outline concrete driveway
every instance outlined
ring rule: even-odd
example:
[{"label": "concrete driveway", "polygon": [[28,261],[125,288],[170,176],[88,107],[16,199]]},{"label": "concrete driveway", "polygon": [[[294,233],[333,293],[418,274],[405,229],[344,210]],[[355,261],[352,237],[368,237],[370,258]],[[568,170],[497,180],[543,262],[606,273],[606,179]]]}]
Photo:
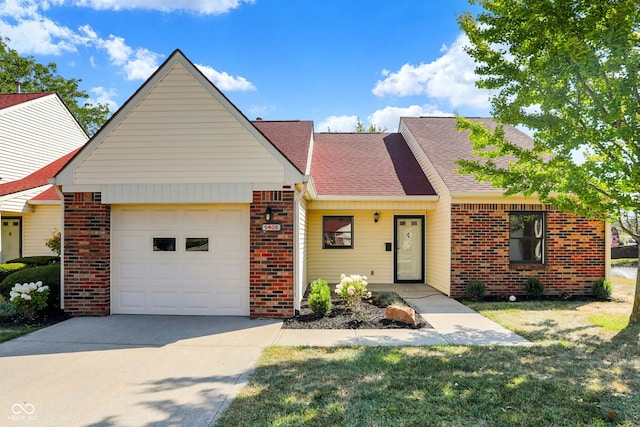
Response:
[{"label": "concrete driveway", "polygon": [[253,320],[235,317],[133,316],[114,315],[100,318],[74,318],[23,337],[0,344],[0,367],[2,374],[0,393],[0,425],[23,426],[145,426],[154,425],[187,426],[208,426],[243,387],[263,348],[274,343],[281,329],[281,322],[273,320]]}]

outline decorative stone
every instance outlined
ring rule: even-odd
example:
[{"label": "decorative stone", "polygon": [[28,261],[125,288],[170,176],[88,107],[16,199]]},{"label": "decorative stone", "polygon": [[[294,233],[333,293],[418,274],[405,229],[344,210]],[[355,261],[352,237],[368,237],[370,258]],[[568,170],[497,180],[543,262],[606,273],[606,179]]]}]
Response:
[{"label": "decorative stone", "polygon": [[415,310],[410,307],[404,307],[391,305],[386,308],[386,318],[403,323],[412,325],[416,325],[416,319]]}]

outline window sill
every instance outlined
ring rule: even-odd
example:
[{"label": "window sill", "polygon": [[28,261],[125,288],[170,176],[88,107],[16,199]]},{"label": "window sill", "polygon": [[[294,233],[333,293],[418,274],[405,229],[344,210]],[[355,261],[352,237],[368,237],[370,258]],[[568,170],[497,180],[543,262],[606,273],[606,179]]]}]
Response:
[{"label": "window sill", "polygon": [[546,264],[510,264],[509,267],[510,270],[525,271],[537,271],[546,270]]}]

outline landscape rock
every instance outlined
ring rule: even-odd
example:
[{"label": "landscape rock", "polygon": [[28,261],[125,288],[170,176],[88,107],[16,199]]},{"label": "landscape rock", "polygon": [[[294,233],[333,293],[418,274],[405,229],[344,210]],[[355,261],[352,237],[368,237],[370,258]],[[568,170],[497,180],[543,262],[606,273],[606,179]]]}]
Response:
[{"label": "landscape rock", "polygon": [[386,317],[391,320],[400,322],[411,325],[416,325],[416,317],[415,310],[410,307],[404,307],[391,305],[386,308]]}]

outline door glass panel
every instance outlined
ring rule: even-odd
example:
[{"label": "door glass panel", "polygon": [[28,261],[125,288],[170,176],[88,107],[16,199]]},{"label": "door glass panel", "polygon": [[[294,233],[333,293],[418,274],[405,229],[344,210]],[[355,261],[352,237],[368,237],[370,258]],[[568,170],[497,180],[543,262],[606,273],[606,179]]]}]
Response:
[{"label": "door glass panel", "polygon": [[423,218],[415,219],[397,218],[396,223],[396,281],[422,281],[424,277],[423,270],[424,263],[423,260],[424,249],[423,230]]}]

